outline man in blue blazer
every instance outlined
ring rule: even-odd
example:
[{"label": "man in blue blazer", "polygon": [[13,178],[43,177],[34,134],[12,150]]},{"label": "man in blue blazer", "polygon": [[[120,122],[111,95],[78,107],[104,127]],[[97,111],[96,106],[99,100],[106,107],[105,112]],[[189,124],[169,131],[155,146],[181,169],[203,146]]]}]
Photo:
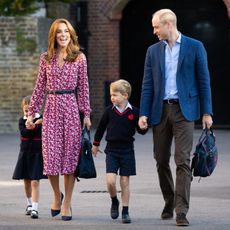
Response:
[{"label": "man in blue blazer", "polygon": [[[165,203],[161,216],[162,219],[168,219],[173,218],[173,212],[175,207],[176,217],[176,224],[179,226],[188,226],[189,223],[186,217],[189,207],[191,177],[190,158],[193,142],[194,121],[199,119],[201,115],[203,128],[212,126],[212,107],[210,81],[207,59],[207,55],[203,44],[199,41],[182,35],[177,29],[177,19],[175,13],[168,9],[163,9],[154,13],[152,19],[153,33],[159,37],[159,42],[149,47],[146,54],[140,106],[140,112],[139,125],[141,129],[146,129],[149,123],[152,127],[153,132],[154,156],[156,160],[160,186]],[[176,174],[175,189],[169,162],[170,162],[171,148],[173,137],[175,141],[175,153],[174,157],[176,165]]]}]

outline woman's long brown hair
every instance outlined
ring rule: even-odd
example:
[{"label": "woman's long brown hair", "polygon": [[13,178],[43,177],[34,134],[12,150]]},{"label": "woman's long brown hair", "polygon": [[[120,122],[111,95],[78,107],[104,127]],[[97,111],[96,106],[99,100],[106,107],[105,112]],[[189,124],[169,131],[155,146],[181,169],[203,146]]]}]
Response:
[{"label": "woman's long brown hair", "polygon": [[67,47],[67,54],[66,61],[71,61],[69,62],[75,61],[77,57],[80,52],[80,46],[78,42],[78,38],[75,31],[73,27],[68,20],[61,18],[60,19],[56,19],[51,25],[49,32],[48,39],[48,48],[46,60],[49,62],[54,55],[57,48],[56,34],[57,32],[58,25],[61,23],[65,23],[67,27],[70,34],[70,41]]}]

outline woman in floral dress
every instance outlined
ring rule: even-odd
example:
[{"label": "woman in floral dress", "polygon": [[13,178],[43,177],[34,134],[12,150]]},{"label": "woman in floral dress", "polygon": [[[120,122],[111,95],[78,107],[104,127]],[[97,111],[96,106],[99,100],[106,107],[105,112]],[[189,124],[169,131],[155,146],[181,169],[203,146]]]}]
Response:
[{"label": "woman in floral dress", "polygon": [[[41,53],[38,77],[32,96],[29,109],[29,116],[27,120],[28,126],[33,120],[34,115],[41,110],[46,94],[47,96],[44,111],[42,137],[44,168],[44,174],[48,176],[50,182],[54,193],[54,199],[51,208],[51,215],[54,217],[60,213],[64,221],[72,219],[71,202],[75,179],[74,172],[78,164],[81,144],[81,125],[79,112],[82,112],[84,116],[83,123],[83,127],[85,126],[89,129],[91,125],[90,116],[89,89],[88,82],[86,57],[80,50],[76,34],[71,24],[66,19],[57,19],[51,25],[48,38],[48,51],[42,54]],[[65,196],[62,193],[59,186],[59,175],[64,175]]]}]

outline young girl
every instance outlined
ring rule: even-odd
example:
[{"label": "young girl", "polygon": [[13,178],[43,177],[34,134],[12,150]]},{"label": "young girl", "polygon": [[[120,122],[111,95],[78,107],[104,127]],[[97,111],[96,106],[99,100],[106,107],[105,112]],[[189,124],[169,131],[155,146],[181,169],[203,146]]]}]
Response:
[{"label": "young girl", "polygon": [[26,215],[30,215],[34,219],[38,218],[38,210],[39,188],[39,180],[46,177],[43,174],[43,169],[42,146],[41,136],[42,124],[42,116],[37,113],[33,122],[29,127],[25,125],[28,115],[28,109],[30,101],[30,96],[26,96],[22,101],[22,104],[21,104],[24,116],[19,119],[19,127],[21,138],[20,150],[18,158],[15,169],[13,175],[13,179],[24,179],[24,186],[25,192],[27,199]]}]

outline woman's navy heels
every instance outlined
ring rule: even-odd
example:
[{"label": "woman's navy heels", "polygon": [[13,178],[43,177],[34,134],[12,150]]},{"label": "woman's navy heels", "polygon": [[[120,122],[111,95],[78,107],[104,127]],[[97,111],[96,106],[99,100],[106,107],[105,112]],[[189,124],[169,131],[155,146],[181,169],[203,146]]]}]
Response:
[{"label": "woman's navy heels", "polygon": [[[58,215],[61,211],[61,209],[55,210],[57,209],[51,209],[51,216],[54,217]],[[62,203],[64,196],[62,192],[61,193],[61,206],[62,204]]]},{"label": "woman's navy heels", "polygon": [[72,220],[72,210],[70,207],[70,215],[66,216],[68,215],[63,215],[62,218],[63,221],[68,221]]}]

